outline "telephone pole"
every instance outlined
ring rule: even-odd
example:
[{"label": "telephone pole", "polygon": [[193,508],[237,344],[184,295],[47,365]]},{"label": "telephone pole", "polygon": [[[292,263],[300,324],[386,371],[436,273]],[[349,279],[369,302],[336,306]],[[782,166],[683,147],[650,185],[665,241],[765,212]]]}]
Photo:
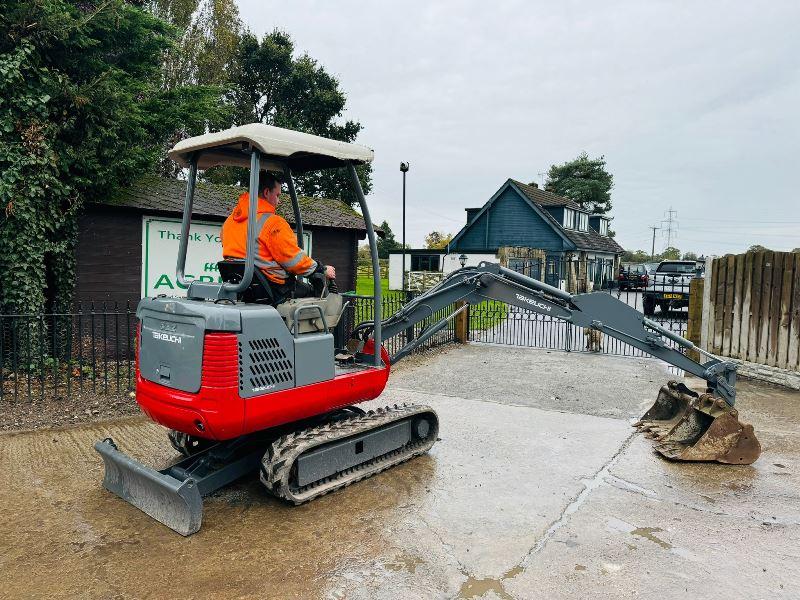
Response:
[{"label": "telephone pole", "polygon": [[652,244],[651,251],[651,261],[654,261],[655,238],[655,232],[662,228],[654,226],[648,227],[653,230]]}]

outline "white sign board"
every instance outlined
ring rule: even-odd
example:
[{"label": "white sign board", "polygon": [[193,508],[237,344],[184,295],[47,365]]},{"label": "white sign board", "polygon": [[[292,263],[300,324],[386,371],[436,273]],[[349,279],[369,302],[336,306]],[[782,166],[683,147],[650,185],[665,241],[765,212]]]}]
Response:
[{"label": "white sign board", "polygon": [[[176,281],[176,267],[180,237],[181,221],[173,218],[144,216],[142,223],[142,283],[141,292],[143,297],[165,294],[169,296],[185,296],[187,288]],[[185,270],[186,279],[208,282],[221,282],[217,262],[222,260],[221,224],[192,220],[190,231]],[[304,247],[310,255],[312,248],[312,240],[310,232],[304,231]]]},{"label": "white sign board", "polygon": [[[177,219],[144,216],[142,224],[142,297],[164,294],[171,296],[185,296],[187,288],[176,281],[176,267],[180,237],[181,221]],[[207,282],[220,282],[218,267],[216,263],[222,259],[221,224],[192,221],[190,230],[185,271],[186,279],[196,279]]]}]

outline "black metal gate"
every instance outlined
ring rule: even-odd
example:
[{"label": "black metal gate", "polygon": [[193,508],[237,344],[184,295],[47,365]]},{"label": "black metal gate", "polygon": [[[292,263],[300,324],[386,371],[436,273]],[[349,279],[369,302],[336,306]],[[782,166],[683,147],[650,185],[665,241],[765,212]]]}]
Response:
[{"label": "black metal gate", "polygon": [[[575,351],[595,352],[608,354],[639,357],[648,355],[640,350],[609,336],[579,327],[558,319],[501,303],[485,303],[470,308],[469,341],[506,345]],[[688,312],[686,308],[662,311],[658,308],[650,318],[671,331],[685,337],[687,328]],[[643,309],[643,291],[639,289],[621,291],[617,289],[602,289],[597,293],[609,293],[640,311]]]}]

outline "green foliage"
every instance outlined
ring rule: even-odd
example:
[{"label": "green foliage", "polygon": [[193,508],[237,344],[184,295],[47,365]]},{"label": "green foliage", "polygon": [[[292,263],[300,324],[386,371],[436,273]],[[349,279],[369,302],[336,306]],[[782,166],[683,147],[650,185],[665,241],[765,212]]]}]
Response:
[{"label": "green foliage", "polygon": [[660,260],[679,260],[681,256],[680,250],[674,247],[669,246],[665,249],[660,256]]},{"label": "green foliage", "polygon": [[621,262],[630,263],[640,263],[651,262],[651,255],[645,251],[641,250],[632,251],[626,250],[621,257]]},{"label": "green foliage", "polygon": [[452,234],[447,234],[437,231],[433,231],[425,237],[425,247],[431,249],[442,249],[446,247],[454,237]]},{"label": "green foliage", "polygon": [[762,252],[767,251],[771,251],[770,249],[758,244],[754,244],[756,245],[751,245],[747,250],[746,252],[749,253]]},{"label": "green foliage", "polygon": [[610,192],[613,186],[613,177],[606,169],[606,162],[603,156],[591,160],[586,152],[582,152],[575,160],[566,162],[561,165],[552,165],[549,170],[544,189],[573,200],[592,213],[608,213],[611,209],[612,205]]},{"label": "green foliage", "polygon": [[[260,122],[310,133],[352,143],[362,128],[359,122],[350,120],[339,122],[345,108],[346,96],[339,86],[338,80],[307,54],[295,57],[294,44],[289,34],[275,29],[260,40],[250,33],[245,33],[241,38],[227,98],[232,107],[232,125]],[[350,205],[356,205],[358,201],[351,188],[348,174],[342,168],[299,175],[295,178],[299,195],[340,199]],[[210,169],[205,175],[209,180],[219,183],[235,183],[246,185],[246,169]],[[363,190],[366,195],[371,189],[371,165],[364,165],[357,168]]]},{"label": "green foliage", "polygon": [[668,247],[662,253],[658,254],[651,258],[650,253],[643,250],[638,250],[634,251],[626,250],[621,257],[621,262],[632,263],[659,262],[665,260],[680,260],[682,256],[682,260],[698,260],[697,254],[690,251],[686,252],[682,255],[679,249],[672,247]]},{"label": "green foliage", "polygon": [[[402,249],[402,244],[396,241],[395,236],[386,220],[385,220],[378,226],[385,233],[383,238],[378,237],[376,241],[379,258],[388,260],[390,251],[400,249]],[[369,251],[367,246],[367,256]]]},{"label": "green foliage", "polygon": [[162,54],[172,45],[172,27],[142,9],[122,0],[77,3],[64,0],[5,0],[0,17],[0,224],[0,312],[37,313],[47,309],[59,311],[69,308],[74,281],[74,257],[78,215],[84,203],[98,198],[155,165],[166,134],[182,125],[201,129],[202,119],[194,107],[209,108],[207,88],[176,89],[164,94],[160,88]]}]

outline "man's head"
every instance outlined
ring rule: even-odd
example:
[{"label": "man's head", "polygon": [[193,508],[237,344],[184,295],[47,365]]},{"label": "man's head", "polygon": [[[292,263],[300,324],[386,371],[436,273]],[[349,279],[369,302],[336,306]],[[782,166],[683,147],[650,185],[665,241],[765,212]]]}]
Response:
[{"label": "man's head", "polygon": [[282,182],[280,178],[273,173],[265,171],[260,171],[259,180],[260,196],[273,206],[277,206],[278,198],[281,192],[281,186]]}]

